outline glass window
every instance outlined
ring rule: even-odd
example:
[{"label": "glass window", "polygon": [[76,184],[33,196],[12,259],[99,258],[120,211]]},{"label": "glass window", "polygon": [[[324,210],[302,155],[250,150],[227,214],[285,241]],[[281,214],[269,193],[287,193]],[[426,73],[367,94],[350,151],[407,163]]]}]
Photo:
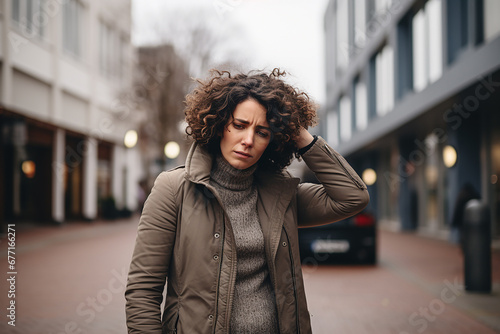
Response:
[{"label": "glass window", "polygon": [[427,38],[429,42],[428,49],[428,58],[429,62],[428,69],[429,83],[432,83],[441,77],[442,73],[442,21],[441,0],[429,0],[425,6],[427,29],[426,28]]},{"label": "glass window", "polygon": [[356,81],[354,90],[355,96],[356,129],[360,130],[364,130],[367,126],[368,120],[368,112],[367,95],[366,84],[360,80]]},{"label": "glass window", "polygon": [[397,28],[397,48],[398,46],[397,59],[395,61],[397,68],[396,72],[397,84],[395,84],[395,93],[398,100],[403,98],[408,93],[413,92],[413,60],[412,54],[413,50],[412,43],[412,33],[413,13],[407,13],[399,22]]},{"label": "glass window", "polygon": [[484,0],[484,38],[487,42],[492,40],[500,35],[500,20],[498,19],[498,15],[500,12],[500,1],[496,0]]},{"label": "glass window", "polygon": [[416,92],[423,90],[428,84],[432,83],[441,77],[442,73],[442,27],[441,0],[429,0],[422,9],[418,11],[414,17],[412,22],[413,30],[412,41],[413,39],[413,87]]},{"label": "glass window", "polygon": [[368,66],[367,86],[368,90],[368,119],[370,120],[374,119],[377,115],[376,106],[377,85],[376,66],[376,54],[370,58]]},{"label": "glass window", "polygon": [[28,0],[26,3],[26,25],[29,31],[32,31],[33,27],[33,6],[35,1],[33,0]]},{"label": "glass window", "polygon": [[366,0],[355,0],[354,3],[354,42],[357,47],[364,47],[366,40],[366,20],[367,22],[366,13]]},{"label": "glass window", "polygon": [[20,21],[20,12],[21,2],[23,2],[23,0],[13,0],[11,1],[12,11],[12,19],[17,22],[19,23]]},{"label": "glass window", "polygon": [[426,75],[427,70],[426,67],[427,62],[426,59],[426,44],[425,35],[426,37],[425,28],[425,14],[422,8],[413,18],[413,86],[414,90],[418,92],[425,88],[427,84]]},{"label": "glass window", "polygon": [[82,32],[83,18],[83,7],[79,1],[75,0],[68,0],[64,3],[63,16],[63,47],[65,51],[76,57],[81,58],[82,56],[82,48],[83,36]]},{"label": "glass window", "polygon": [[43,9],[46,0],[12,0],[12,18],[15,24],[22,29],[23,34],[27,38],[32,38],[37,37],[40,39],[44,38],[45,25],[50,21]]},{"label": "glass window", "polygon": [[99,56],[100,72],[103,76],[111,78],[121,78],[124,67],[124,59],[125,55],[122,53],[125,51],[126,43],[123,38],[120,37],[119,33],[102,21],[99,24],[99,32],[100,38]]},{"label": "glass window", "polygon": [[377,114],[381,116],[389,112],[394,107],[394,70],[393,51],[391,46],[387,45],[376,55],[376,100]]},{"label": "glass window", "polygon": [[448,5],[447,7],[447,32],[448,30],[447,39],[448,58],[447,60],[449,64],[453,63],[467,47],[469,42],[468,33],[470,22],[468,12],[469,5],[468,0],[454,0],[452,6]]},{"label": "glass window", "polygon": [[337,69],[341,70],[346,68],[348,64],[349,50],[349,35],[348,12],[348,0],[337,0],[336,20],[337,24],[336,29],[336,37],[337,41],[336,46],[336,51]]},{"label": "glass window", "polygon": [[352,127],[351,123],[352,119],[351,101],[348,96],[343,96],[340,100],[339,106],[340,112],[340,138],[342,142],[348,141],[351,137],[351,131]]},{"label": "glass window", "polygon": [[332,111],[327,114],[327,140],[331,145],[336,146],[339,144],[339,133],[338,128],[339,130],[338,121],[338,112],[336,111]]}]

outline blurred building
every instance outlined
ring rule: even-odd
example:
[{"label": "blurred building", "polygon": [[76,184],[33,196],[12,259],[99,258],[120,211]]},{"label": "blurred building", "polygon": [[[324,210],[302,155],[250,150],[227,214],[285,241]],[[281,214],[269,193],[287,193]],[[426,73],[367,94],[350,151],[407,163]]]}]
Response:
[{"label": "blurred building", "polygon": [[138,150],[124,147],[125,132],[135,126],[135,115],[126,107],[127,96],[132,88],[132,67],[135,55],[131,42],[131,0],[6,0],[2,1],[0,25],[0,131],[0,221],[52,221],[61,222],[72,219],[94,219],[100,215],[100,204],[104,199],[114,201],[119,208],[135,209],[138,173]]},{"label": "blurred building", "polygon": [[346,156],[368,184],[371,197],[370,210],[375,213],[381,223],[403,230],[416,230],[420,233],[447,239],[457,196],[466,183],[470,183],[490,206],[494,237],[500,235],[500,94],[500,0],[330,0],[325,14],[327,99],[323,117],[322,130],[330,143]]}]

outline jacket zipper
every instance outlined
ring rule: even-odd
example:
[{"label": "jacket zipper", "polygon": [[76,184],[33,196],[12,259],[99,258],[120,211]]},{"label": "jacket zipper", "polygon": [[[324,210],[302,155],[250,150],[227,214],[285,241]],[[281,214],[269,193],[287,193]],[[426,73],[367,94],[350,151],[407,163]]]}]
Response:
[{"label": "jacket zipper", "polygon": [[223,210],[221,206],[222,220],[221,242],[222,243],[221,247],[221,251],[219,255],[219,268],[217,284],[216,295],[216,304],[214,320],[213,327],[213,333],[215,334],[218,315],[219,289],[220,291],[220,280],[222,268],[222,264],[224,248],[225,238],[225,218]]},{"label": "jacket zipper", "polygon": [[356,185],[357,187],[361,189],[365,189],[365,187],[358,182],[359,181],[355,179],[347,169],[337,156],[331,152],[330,148],[325,144],[324,146],[327,151],[331,157],[335,159],[344,171],[349,177]]},{"label": "jacket zipper", "polygon": [[175,326],[173,330],[173,332],[174,334],[177,333],[177,328],[179,317],[179,308],[177,312],[177,317],[175,322]]},{"label": "jacket zipper", "polygon": [[292,251],[291,250],[289,237],[287,232],[285,228],[283,228],[284,231],[287,239],[289,255],[291,263],[292,279],[294,294],[295,307],[296,315],[296,321],[297,333],[300,334],[299,314],[298,309],[298,304],[296,286],[296,280],[294,263]]}]

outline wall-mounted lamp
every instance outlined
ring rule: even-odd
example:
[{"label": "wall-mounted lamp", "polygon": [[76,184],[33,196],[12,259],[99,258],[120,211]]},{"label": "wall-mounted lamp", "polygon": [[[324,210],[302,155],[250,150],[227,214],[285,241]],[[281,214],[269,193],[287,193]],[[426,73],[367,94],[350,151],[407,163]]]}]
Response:
[{"label": "wall-mounted lamp", "polygon": [[22,167],[21,167],[23,172],[27,178],[33,178],[35,175],[36,170],[36,166],[34,162],[30,160],[29,160],[22,162]]},{"label": "wall-mounted lamp", "polygon": [[443,149],[443,160],[446,167],[449,168],[453,167],[456,163],[457,159],[457,153],[454,147],[450,145],[446,145]]},{"label": "wall-mounted lamp", "polygon": [[377,178],[377,174],[373,169],[369,168],[367,169],[365,169],[362,174],[362,178],[364,182],[367,186],[371,186],[372,185],[376,182]]}]

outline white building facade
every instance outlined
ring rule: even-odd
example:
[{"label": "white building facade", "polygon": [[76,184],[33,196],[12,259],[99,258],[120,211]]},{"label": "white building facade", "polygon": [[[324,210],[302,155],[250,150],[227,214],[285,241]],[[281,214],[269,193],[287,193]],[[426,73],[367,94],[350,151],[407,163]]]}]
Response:
[{"label": "white building facade", "polygon": [[61,223],[73,219],[93,220],[99,217],[103,201],[112,199],[119,209],[135,210],[137,205],[137,183],[141,172],[137,149],[124,147],[123,141],[126,131],[134,128],[138,117],[127,103],[129,94],[133,94],[132,71],[135,55],[131,42],[131,0],[4,0],[0,9],[0,130],[0,219],[3,223],[11,221],[53,221]]}]

